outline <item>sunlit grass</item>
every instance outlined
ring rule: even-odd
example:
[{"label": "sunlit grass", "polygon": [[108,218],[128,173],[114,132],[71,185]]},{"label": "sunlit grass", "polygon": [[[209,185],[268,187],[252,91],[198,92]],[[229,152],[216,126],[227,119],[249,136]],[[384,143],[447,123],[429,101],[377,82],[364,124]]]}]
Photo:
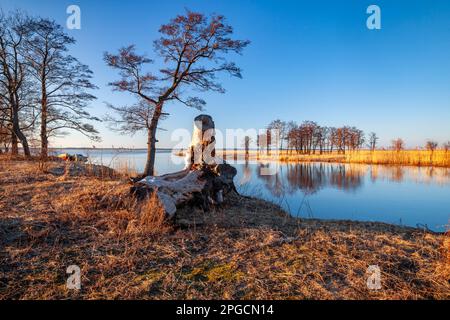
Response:
[{"label": "sunlit grass", "polygon": [[[278,151],[272,150],[269,154],[265,151],[259,153],[254,150],[250,150],[248,160],[270,160],[284,162],[310,162],[315,161],[349,163],[396,165],[450,167],[450,152],[443,150],[427,151],[429,150],[403,150],[399,151],[389,150],[378,150],[372,151],[368,150],[348,151],[344,154],[340,154],[336,152],[319,154],[317,151],[315,154],[298,154],[294,151]],[[218,152],[218,156],[224,156],[228,160],[232,160],[236,158],[241,160],[245,158],[245,150],[223,150]]]},{"label": "sunlit grass", "polygon": [[[130,196],[130,186],[119,174],[106,176],[88,164],[67,167],[61,162],[52,162],[42,171],[34,161],[0,161],[0,239],[0,246],[5,249],[3,268],[5,285],[0,292],[0,299],[288,299],[449,299],[449,239],[446,235],[381,223],[342,221],[328,221],[297,219],[285,213],[277,206],[265,201],[237,195],[230,196],[222,208],[206,213],[190,207],[180,208],[174,225],[165,222],[164,212],[154,196],[141,203]],[[82,291],[68,290],[65,286],[65,270],[69,264],[78,264],[82,273]],[[368,290],[366,271],[369,265],[378,265],[382,273],[382,290]],[[181,224],[193,220],[197,225]]]},{"label": "sunlit grass", "polygon": [[373,152],[364,150],[363,151],[359,151],[347,153],[345,157],[345,162],[356,163],[378,164],[399,165],[424,166],[433,166],[450,167],[450,154],[448,151],[440,150],[431,151],[423,150],[410,150],[396,151],[378,150]]}]

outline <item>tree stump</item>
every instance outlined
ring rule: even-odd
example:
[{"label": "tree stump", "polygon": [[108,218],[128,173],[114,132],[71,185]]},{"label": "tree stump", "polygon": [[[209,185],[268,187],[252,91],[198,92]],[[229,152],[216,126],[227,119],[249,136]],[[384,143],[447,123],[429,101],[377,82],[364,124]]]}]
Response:
[{"label": "tree stump", "polygon": [[235,168],[216,158],[215,147],[215,127],[213,119],[208,115],[200,115],[194,119],[194,125],[192,138],[190,146],[186,156],[186,166],[184,170],[177,172],[155,177],[149,176],[135,183],[130,191],[139,198],[147,197],[155,191],[169,218],[173,218],[178,208],[186,205],[199,206],[206,212],[210,210],[211,206],[216,206],[221,204],[228,193],[233,192],[237,192],[233,180],[237,172]]}]

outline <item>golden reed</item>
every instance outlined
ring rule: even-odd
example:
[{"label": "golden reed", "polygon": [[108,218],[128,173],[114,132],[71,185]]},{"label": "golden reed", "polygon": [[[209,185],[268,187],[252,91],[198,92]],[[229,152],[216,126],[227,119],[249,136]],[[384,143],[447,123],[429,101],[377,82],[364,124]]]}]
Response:
[{"label": "golden reed", "polygon": [[[450,151],[438,149],[433,151],[423,150],[403,150],[399,151],[389,150],[378,150],[372,151],[368,150],[348,151],[344,154],[338,154],[337,152],[320,154],[317,151],[316,154],[296,154],[295,152],[281,151],[275,152],[273,149],[270,154],[263,152],[258,153],[254,150],[249,151],[249,160],[260,160],[288,162],[330,162],[351,163],[372,164],[395,165],[422,166],[450,167]],[[224,154],[231,159],[236,153],[239,159],[244,158],[244,151],[240,150],[236,151],[232,150],[222,150],[218,152],[219,157]]]}]

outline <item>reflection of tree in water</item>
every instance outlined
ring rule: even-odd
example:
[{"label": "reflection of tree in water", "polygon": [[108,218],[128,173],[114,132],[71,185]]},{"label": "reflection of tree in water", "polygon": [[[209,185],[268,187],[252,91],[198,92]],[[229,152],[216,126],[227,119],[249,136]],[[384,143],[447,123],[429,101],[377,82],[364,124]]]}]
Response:
[{"label": "reflection of tree in water", "polygon": [[243,185],[249,183],[251,180],[252,175],[251,168],[250,168],[248,160],[246,160],[244,165],[243,167],[242,174],[243,174],[242,178],[239,183],[241,185]]},{"label": "reflection of tree in water", "polygon": [[257,170],[257,175],[264,183],[266,187],[274,196],[278,197],[283,196],[286,192],[286,186],[283,182],[282,175],[283,177],[283,166],[278,166],[278,170],[272,172],[275,174],[262,174],[263,171],[269,172],[273,170],[261,170],[270,168],[270,164],[259,163]]},{"label": "reflection of tree in water", "polygon": [[[347,167],[344,165],[335,165],[320,163],[300,163],[296,164],[287,164],[286,166],[280,166],[280,170],[275,175],[261,175],[261,168],[267,168],[267,165],[259,164],[259,168],[257,172],[259,178],[264,181],[267,188],[273,195],[278,197],[284,194],[293,194],[299,189],[306,195],[310,195],[316,193],[322,188],[330,186],[336,187],[343,190],[355,190],[363,185],[365,171],[354,167]],[[284,174],[283,167],[287,170]]]},{"label": "reflection of tree in water", "polygon": [[395,167],[392,169],[392,173],[391,180],[397,182],[402,182],[404,177],[404,171],[402,167]]},{"label": "reflection of tree in water", "polygon": [[277,173],[272,175],[264,175],[260,173],[262,168],[269,169],[271,164],[263,164],[259,163],[256,169],[256,176],[263,181],[266,188],[274,197],[281,197],[285,195],[292,195],[300,190],[304,195],[309,195],[319,192],[322,188],[331,187],[346,191],[354,191],[362,187],[366,178],[373,182],[380,180],[386,180],[392,182],[401,182],[408,180],[424,183],[436,183],[444,185],[450,184],[450,169],[446,168],[407,168],[399,166],[366,165],[354,164],[318,163],[289,163],[284,165],[280,165]]},{"label": "reflection of tree in water", "polygon": [[364,180],[365,170],[360,170],[364,167],[356,166],[338,165],[334,166],[329,166],[330,170],[329,177],[329,185],[336,187],[339,189],[348,191],[355,190],[363,186],[362,185]]},{"label": "reflection of tree in water", "polygon": [[379,179],[384,179],[389,181],[396,182],[412,181],[418,183],[435,183],[441,185],[446,185],[450,184],[450,171],[448,168],[430,167],[411,167],[393,166],[373,165],[370,169],[370,173],[372,181],[375,181]]},{"label": "reflection of tree in water", "polygon": [[315,194],[318,190],[324,186],[326,178],[326,171],[322,164],[317,165],[307,164],[296,164],[292,165],[287,165],[287,181],[289,186],[294,192],[297,188],[301,190],[306,194]]}]

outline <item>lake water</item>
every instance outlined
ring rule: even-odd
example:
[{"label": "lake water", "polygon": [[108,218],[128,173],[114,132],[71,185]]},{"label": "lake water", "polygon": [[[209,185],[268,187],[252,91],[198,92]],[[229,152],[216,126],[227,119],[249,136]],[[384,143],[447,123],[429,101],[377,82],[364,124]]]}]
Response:
[{"label": "lake water", "polygon": [[[447,231],[450,218],[450,168],[404,167],[372,165],[319,163],[279,164],[272,162],[261,162],[227,161],[235,166],[238,172],[235,181],[237,189],[243,194],[260,197],[278,204],[293,215],[305,218],[336,219],[344,219],[370,221],[378,221],[403,225],[425,227],[435,231]],[[145,150],[126,151],[65,149],[64,152],[87,154],[93,162],[117,168],[125,165],[141,172],[145,164],[146,154]],[[181,170],[184,166],[183,158],[174,156],[170,151],[158,151],[156,157],[156,170],[158,175]]]}]

